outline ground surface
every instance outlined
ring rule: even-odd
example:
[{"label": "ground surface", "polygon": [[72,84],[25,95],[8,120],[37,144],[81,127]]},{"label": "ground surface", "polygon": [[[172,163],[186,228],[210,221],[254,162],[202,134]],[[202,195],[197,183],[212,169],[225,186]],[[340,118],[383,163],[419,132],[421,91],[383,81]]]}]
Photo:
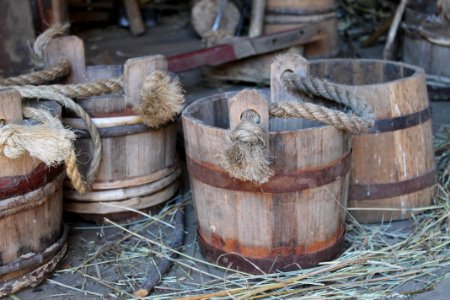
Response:
[{"label": "ground surface", "polygon": [[[113,242],[125,235],[123,230],[113,226],[98,226],[78,221],[70,223],[71,229],[69,241],[70,250],[59,270],[47,281],[38,287],[25,290],[15,296],[20,299],[115,299],[116,284],[122,282],[120,289],[125,290],[129,293],[136,289],[152,261],[148,258],[155,246],[141,240],[135,240],[115,252]],[[146,34],[138,38],[133,38],[126,29],[111,28],[83,33],[82,36],[86,42],[88,61],[92,64],[122,63],[128,58],[144,55],[157,54],[171,55],[199,48],[202,44],[187,26],[187,18],[181,18],[176,21],[148,30]],[[200,71],[195,71],[180,75],[187,93],[188,103],[205,95],[220,92],[224,90],[240,88],[239,86],[227,85],[211,87],[203,83]],[[188,268],[182,269],[171,273],[165,279],[166,284],[172,282],[176,285],[177,280],[192,277],[184,287],[196,288],[208,277]],[[186,245],[183,249],[184,253],[200,257],[198,247],[195,242],[195,219],[192,207],[188,206],[186,215],[188,235]],[[449,123],[450,107],[449,102],[435,102],[433,106],[433,117],[435,130],[442,124]],[[449,299],[450,279],[443,282],[433,290],[414,297],[414,299],[434,299],[438,300]],[[155,224],[146,231],[149,237],[159,241],[170,234],[170,228],[163,224]],[[99,261],[123,261],[123,268],[114,267],[108,264],[98,264]],[[210,266],[204,267],[198,266],[206,273],[215,274],[220,277],[221,272]],[[96,260],[85,262],[95,252],[101,253]],[[380,47],[373,49],[371,56],[379,57]],[[109,248],[107,255],[99,252],[106,244]],[[137,222],[127,227],[132,230],[138,227],[141,223]],[[184,191],[188,190],[185,179]],[[122,298],[131,298],[130,294]],[[73,268],[82,265],[79,269]],[[170,215],[166,220],[170,221]],[[184,262],[181,258],[180,264]]]}]

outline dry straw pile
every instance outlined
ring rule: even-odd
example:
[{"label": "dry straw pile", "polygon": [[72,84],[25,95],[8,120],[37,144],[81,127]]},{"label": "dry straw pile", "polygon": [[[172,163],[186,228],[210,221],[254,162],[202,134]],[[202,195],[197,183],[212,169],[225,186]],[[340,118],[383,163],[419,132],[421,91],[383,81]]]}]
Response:
[{"label": "dry straw pile", "polygon": [[[346,240],[348,248],[343,255],[334,261],[324,263],[314,268],[285,273],[251,275],[216,266],[195,255],[198,251],[194,235],[188,235],[187,243],[174,261],[175,265],[171,272],[165,276],[160,284],[146,299],[281,299],[286,298],[319,299],[400,299],[431,290],[440,282],[450,276],[450,196],[449,191],[450,128],[443,128],[436,138],[437,157],[440,170],[440,182],[433,206],[421,208],[421,214],[412,215],[410,222],[397,222],[380,225],[362,225],[350,219],[347,228]],[[85,260],[78,266],[59,271],[61,273],[81,274],[86,281],[94,281],[107,289],[113,297],[123,299],[132,299],[134,292],[149,273],[149,265],[156,264],[161,257],[167,257],[175,251],[167,246],[167,233],[173,229],[171,222],[175,212],[181,206],[173,201],[159,213],[133,225],[123,226],[111,222],[111,226],[120,233],[119,238],[87,253]],[[107,269],[118,268],[122,270],[122,276],[116,274],[116,279],[109,279],[104,275]],[[94,295],[104,295],[82,288],[79,292]],[[188,193],[182,206],[190,207],[190,197]],[[55,279],[51,279],[51,283],[65,286]],[[195,226],[192,221],[190,227],[192,232]]]}]

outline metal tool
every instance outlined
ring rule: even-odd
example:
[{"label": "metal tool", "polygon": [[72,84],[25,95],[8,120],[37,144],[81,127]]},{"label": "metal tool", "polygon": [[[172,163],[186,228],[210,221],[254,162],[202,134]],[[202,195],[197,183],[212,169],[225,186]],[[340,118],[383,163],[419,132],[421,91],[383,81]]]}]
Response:
[{"label": "metal tool", "polygon": [[212,29],[213,32],[218,30],[220,26],[221,20],[222,20],[225,9],[227,2],[227,0],[220,0],[220,4],[219,9],[216,16],[213,24]]}]

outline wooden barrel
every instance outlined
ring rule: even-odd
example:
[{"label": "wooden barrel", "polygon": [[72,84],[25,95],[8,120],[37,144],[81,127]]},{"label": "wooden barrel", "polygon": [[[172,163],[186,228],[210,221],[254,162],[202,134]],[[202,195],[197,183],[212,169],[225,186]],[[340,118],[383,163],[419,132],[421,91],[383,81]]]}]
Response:
[{"label": "wooden barrel", "polygon": [[312,61],[310,67],[311,75],[327,79],[331,81],[352,86],[352,90],[366,100],[374,109],[376,116],[376,123],[369,133],[355,136],[353,140],[353,151],[352,168],[349,195],[349,205],[352,215],[360,222],[366,223],[406,219],[413,213],[409,209],[430,205],[436,183],[436,170],[432,140],[431,110],[427,94],[424,71],[418,67],[401,63],[367,59],[361,60],[332,59]]},{"label": "wooden barrel", "polygon": [[[145,77],[155,70],[167,70],[167,60],[161,56],[155,56],[132,59],[128,60],[124,66],[102,66],[84,67],[84,47],[82,41],[75,37],[65,37],[56,40],[49,45],[48,52],[52,60],[57,60],[63,57],[71,61],[73,70],[70,82],[86,82],[122,76],[124,81],[124,94],[111,94],[77,101],[91,116],[99,129],[102,141],[102,158],[98,173],[91,192],[81,196],[68,185],[65,191],[65,211],[77,214],[88,220],[102,222],[105,217],[122,221],[126,221],[139,215],[129,210],[144,210],[170,199],[178,189],[180,171],[176,151],[176,127],[173,122],[159,129],[153,129],[143,124],[142,118],[133,112],[133,106],[139,103],[139,91]],[[62,122],[77,130],[78,138],[75,143],[76,150],[79,155],[79,161],[83,163],[82,172],[88,167],[93,147],[90,137],[81,119],[66,114]]]},{"label": "wooden barrel", "polygon": [[268,85],[270,81],[270,66],[274,59],[278,56],[286,54],[298,54],[308,58],[322,58],[333,57],[337,55],[339,51],[336,10],[337,6],[335,0],[308,1],[270,0],[267,3],[263,32],[267,34],[304,27],[312,24],[316,24],[320,26],[320,33],[315,37],[313,41],[301,46],[295,46],[281,51],[277,51],[221,65],[208,68],[206,72],[205,77],[212,81],[229,81],[248,82]]},{"label": "wooden barrel", "polygon": [[[218,165],[217,154],[225,143],[232,120],[239,120],[243,109],[236,109],[235,102],[241,101],[241,107],[253,108],[261,116],[261,124],[268,120],[268,102],[262,95],[254,90],[246,90],[238,94],[231,92],[203,98],[189,105],[182,114],[187,162],[196,213],[199,241],[203,254],[211,260],[221,265],[252,273],[285,271],[314,266],[320,262],[332,259],[340,254],[343,246],[345,227],[345,213],[351,159],[351,135],[320,123],[296,119],[272,119],[266,124],[270,130],[268,137],[268,156],[274,159],[271,167],[275,174],[263,185],[242,181],[231,177]],[[286,99],[281,95],[272,89],[272,99]]]},{"label": "wooden barrel", "polygon": [[339,50],[339,45],[337,27],[337,17],[336,13],[337,5],[335,0],[309,0],[305,1],[283,0],[268,0],[267,3],[264,29],[264,33],[267,34],[297,28],[307,24],[316,23],[320,23],[323,29],[321,35],[323,36],[315,42],[305,45],[304,48],[303,56],[307,58],[331,57],[336,56]]},{"label": "wooden barrel", "polygon": [[[418,7],[415,9],[411,8],[407,9],[404,23],[405,31],[403,43],[403,62],[416,65],[424,69],[428,76],[428,86],[431,97],[446,100],[450,98],[449,94],[450,88],[450,68],[442,61],[447,61],[450,56],[450,24],[446,22],[433,24],[427,22],[427,17],[433,13],[426,14],[419,10],[415,10],[423,7]],[[424,9],[430,5],[426,3]]]},{"label": "wooden barrel", "polygon": [[[26,154],[16,159],[10,159],[4,156],[0,156],[0,229],[0,297],[15,293],[24,288],[37,285],[47,278],[64,256],[67,249],[66,242],[68,230],[64,226],[62,219],[62,184],[65,174],[62,166],[48,168],[40,161]],[[0,108],[0,118],[8,123],[22,123],[22,100],[17,91],[2,89],[0,93],[2,104]],[[33,106],[52,108],[54,113],[60,113],[59,106],[55,103],[47,101],[33,103]]]}]

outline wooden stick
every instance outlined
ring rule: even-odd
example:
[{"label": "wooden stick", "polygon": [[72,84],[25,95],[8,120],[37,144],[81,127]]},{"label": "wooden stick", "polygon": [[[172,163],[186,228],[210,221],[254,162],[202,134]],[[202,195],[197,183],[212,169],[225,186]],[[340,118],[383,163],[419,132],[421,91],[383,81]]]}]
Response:
[{"label": "wooden stick", "polygon": [[400,23],[407,4],[409,0],[402,0],[398,7],[393,21],[390,29],[384,50],[383,54],[383,58],[387,60],[392,59],[393,53],[393,46],[398,29]]},{"label": "wooden stick", "polygon": [[123,0],[125,7],[130,27],[131,31],[133,35],[139,35],[145,32],[145,28],[140,11],[138,1],[136,0]]},{"label": "wooden stick", "polygon": [[252,10],[250,26],[249,33],[249,37],[256,37],[261,35],[262,33],[264,20],[264,16],[266,5],[266,0],[253,0],[252,3]]}]

